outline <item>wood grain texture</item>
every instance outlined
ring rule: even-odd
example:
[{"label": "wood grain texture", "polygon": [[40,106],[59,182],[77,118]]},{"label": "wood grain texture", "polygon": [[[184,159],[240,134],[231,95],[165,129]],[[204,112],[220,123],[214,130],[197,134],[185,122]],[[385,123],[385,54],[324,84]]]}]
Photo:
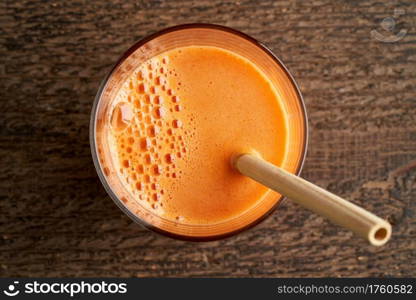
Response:
[{"label": "wood grain texture", "polygon": [[[212,0],[190,1],[70,1],[2,0],[0,7],[0,276],[251,276],[256,277],[357,276],[416,276],[416,74],[415,1],[344,1],[317,0],[307,1],[226,1]],[[88,137],[89,116],[93,99],[101,81],[119,55],[135,41],[164,27],[188,22],[210,22],[234,27],[263,41],[284,61],[297,80],[304,95],[309,115],[310,129],[309,151],[303,173],[305,178],[389,220],[393,226],[393,237],[385,247],[377,248],[288,201],[266,221],[251,230],[226,240],[196,244],[172,240],[147,231],[135,224],[114,205],[99,182],[91,160]],[[405,14],[399,17],[395,30],[409,30],[404,39],[395,43],[383,43],[373,39],[369,31],[380,28],[380,20],[393,14],[395,8],[404,8]]]}]

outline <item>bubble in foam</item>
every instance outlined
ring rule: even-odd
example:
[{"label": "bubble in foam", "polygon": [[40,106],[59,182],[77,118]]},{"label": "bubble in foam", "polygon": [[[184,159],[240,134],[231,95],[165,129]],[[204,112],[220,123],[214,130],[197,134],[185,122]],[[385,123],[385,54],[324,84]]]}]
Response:
[{"label": "bubble in foam", "polygon": [[152,166],[152,174],[156,176],[157,176],[161,175],[162,171],[162,170],[161,166],[156,164],[157,165]]},{"label": "bubble in foam", "polygon": [[146,104],[150,104],[151,103],[151,99],[150,95],[146,94],[144,97],[144,101]]},{"label": "bubble in foam", "polygon": [[172,178],[177,178],[177,176],[175,172],[172,173]]},{"label": "bubble in foam", "polygon": [[172,121],[172,125],[174,128],[178,128],[182,127],[182,122],[179,120],[176,119]]},{"label": "bubble in foam", "polygon": [[140,82],[141,81],[145,78],[143,78],[143,74],[142,71],[139,71],[137,74],[137,78]]},{"label": "bubble in foam", "polygon": [[150,92],[151,94],[155,94],[156,93],[156,89],[155,86],[151,86],[150,88]]},{"label": "bubble in foam", "polygon": [[150,177],[147,173],[144,177],[144,181],[147,183],[150,183]]},{"label": "bubble in foam", "polygon": [[171,128],[170,127],[167,131],[167,133],[170,137],[173,133],[173,132]]},{"label": "bubble in foam", "polygon": [[179,104],[177,106],[176,104],[174,108],[175,110],[175,111],[179,112],[180,110],[181,112],[182,108]]},{"label": "bubble in foam", "polygon": [[152,123],[152,117],[149,115],[148,114],[145,118],[145,123],[150,124]]},{"label": "bubble in foam", "polygon": [[152,157],[149,153],[145,155],[145,162],[146,164],[150,164],[153,162],[153,158]]},{"label": "bubble in foam", "polygon": [[119,102],[114,108],[112,112],[111,119],[111,127],[116,131],[122,131],[127,128],[133,118],[133,112],[130,104],[125,102]]},{"label": "bubble in foam", "polygon": [[108,177],[110,173],[109,169],[107,168],[109,167],[105,167],[104,166],[103,171],[106,177],[107,176]]},{"label": "bubble in foam", "polygon": [[172,102],[177,103],[179,102],[179,97],[175,95],[173,96],[172,96],[171,100],[172,98]]},{"label": "bubble in foam", "polygon": [[132,148],[131,147],[127,147],[126,149],[127,153],[132,153]]},{"label": "bubble in foam", "polygon": [[160,95],[155,95],[153,99],[153,103],[156,104],[162,104],[163,102],[163,97],[159,96]]},{"label": "bubble in foam", "polygon": [[154,193],[152,196],[153,201],[157,202],[158,201],[160,200],[161,196],[159,193]]},{"label": "bubble in foam", "polygon": [[123,160],[123,164],[122,162],[123,167],[128,168],[130,165],[130,161],[128,160]]},{"label": "bubble in foam", "polygon": [[167,93],[170,97],[173,93],[171,89],[168,89],[167,92]]},{"label": "bubble in foam", "polygon": [[[131,137],[128,137],[127,141],[131,146],[135,141],[134,137],[130,136]],[[133,132],[129,132],[130,134]],[[131,129],[130,127],[129,129]]]},{"label": "bubble in foam", "polygon": [[182,157],[182,153],[181,152],[177,152],[177,157],[180,158]]},{"label": "bubble in foam", "polygon": [[160,186],[156,183],[152,183],[151,185],[151,189],[153,190],[157,190],[159,187]]},{"label": "bubble in foam", "polygon": [[146,91],[146,87],[144,83],[140,83],[137,88],[137,92],[140,94],[144,94]]},{"label": "bubble in foam", "polygon": [[137,182],[136,185],[136,189],[140,191],[143,189],[143,184],[141,182]]},{"label": "bubble in foam", "polygon": [[153,125],[151,127],[150,125],[147,129],[147,133],[149,137],[154,137],[158,134],[159,130],[158,127],[157,127]]},{"label": "bubble in foam", "polygon": [[135,101],[134,99],[134,106],[136,109],[140,109],[141,107],[141,102],[140,101],[136,99]]},{"label": "bubble in foam", "polygon": [[162,107],[156,107],[153,112],[153,115],[157,118],[159,119],[164,117],[165,115],[165,109]]},{"label": "bubble in foam", "polygon": [[174,155],[170,153],[169,153],[165,155],[165,161],[169,164],[173,163],[173,162],[175,159]]},{"label": "bubble in foam", "polygon": [[165,83],[164,78],[160,77],[162,76],[157,76],[154,81],[156,85],[164,85]]},{"label": "bubble in foam", "polygon": [[150,148],[151,144],[151,142],[149,138],[145,137],[144,137],[142,138],[141,138],[140,142],[140,146],[141,150],[146,151]]},{"label": "bubble in foam", "polygon": [[136,169],[137,173],[142,174],[144,173],[144,166],[140,164],[138,165],[137,165]]}]

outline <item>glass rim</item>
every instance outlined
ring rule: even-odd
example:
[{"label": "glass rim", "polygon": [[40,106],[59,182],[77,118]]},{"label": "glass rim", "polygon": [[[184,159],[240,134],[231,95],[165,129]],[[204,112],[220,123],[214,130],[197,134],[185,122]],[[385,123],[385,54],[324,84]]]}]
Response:
[{"label": "glass rim", "polygon": [[306,110],[305,102],[299,87],[294,78],[280,59],[266,46],[261,42],[250,36],[242,32],[232,28],[217,24],[203,23],[190,23],[169,27],[148,35],[136,42],[120,56],[102,81],[99,87],[92,106],[90,119],[89,132],[89,140],[93,162],[98,176],[107,193],[119,208],[133,221],[149,230],[168,237],[179,240],[199,242],[218,240],[233,236],[249,229],[257,225],[263,221],[275,211],[287,198],[282,195],[271,208],[258,218],[242,227],[232,231],[220,234],[207,236],[192,236],[179,234],[164,230],[145,221],[132,212],[123,204],[121,200],[113,191],[111,187],[108,183],[101,168],[96,147],[96,117],[99,102],[107,84],[114,72],[131,54],[144,45],[154,39],[165,34],[177,31],[192,29],[210,29],[222,31],[233,34],[244,39],[260,49],[272,59],[276,64],[280,66],[289,80],[292,84],[296,93],[304,123],[304,129],[303,145],[298,166],[294,174],[299,176],[301,172],[305,162],[308,145],[309,134],[308,129],[308,116]]}]

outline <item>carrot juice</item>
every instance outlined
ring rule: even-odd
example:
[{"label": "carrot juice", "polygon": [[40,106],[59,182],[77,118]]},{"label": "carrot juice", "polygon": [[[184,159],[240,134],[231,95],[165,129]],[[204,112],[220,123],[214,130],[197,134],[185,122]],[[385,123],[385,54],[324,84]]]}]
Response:
[{"label": "carrot juice", "polygon": [[131,196],[128,201],[134,201],[160,217],[185,224],[216,224],[239,216],[257,204],[269,192],[267,188],[240,174],[231,168],[230,159],[234,153],[257,152],[265,159],[279,166],[284,160],[288,150],[287,120],[280,98],[273,85],[259,68],[242,56],[221,48],[210,46],[186,46],[172,49],[147,60],[131,73],[118,90],[111,106],[107,138],[116,173]]}]

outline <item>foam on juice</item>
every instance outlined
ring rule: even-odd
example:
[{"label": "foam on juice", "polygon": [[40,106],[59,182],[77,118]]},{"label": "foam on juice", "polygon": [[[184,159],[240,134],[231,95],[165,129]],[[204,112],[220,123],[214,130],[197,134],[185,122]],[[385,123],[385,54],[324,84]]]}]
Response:
[{"label": "foam on juice", "polygon": [[283,159],[286,134],[285,122],[278,97],[263,74],[247,60],[230,52],[215,47],[185,47],[172,50],[150,59],[135,70],[121,88],[113,103],[110,119],[111,133],[109,137],[112,154],[120,177],[135,201],[165,218],[190,224],[215,223],[239,215],[253,205],[268,191],[264,187],[236,173],[229,165],[229,158],[234,152],[252,148],[260,151],[265,158],[277,164]]}]

